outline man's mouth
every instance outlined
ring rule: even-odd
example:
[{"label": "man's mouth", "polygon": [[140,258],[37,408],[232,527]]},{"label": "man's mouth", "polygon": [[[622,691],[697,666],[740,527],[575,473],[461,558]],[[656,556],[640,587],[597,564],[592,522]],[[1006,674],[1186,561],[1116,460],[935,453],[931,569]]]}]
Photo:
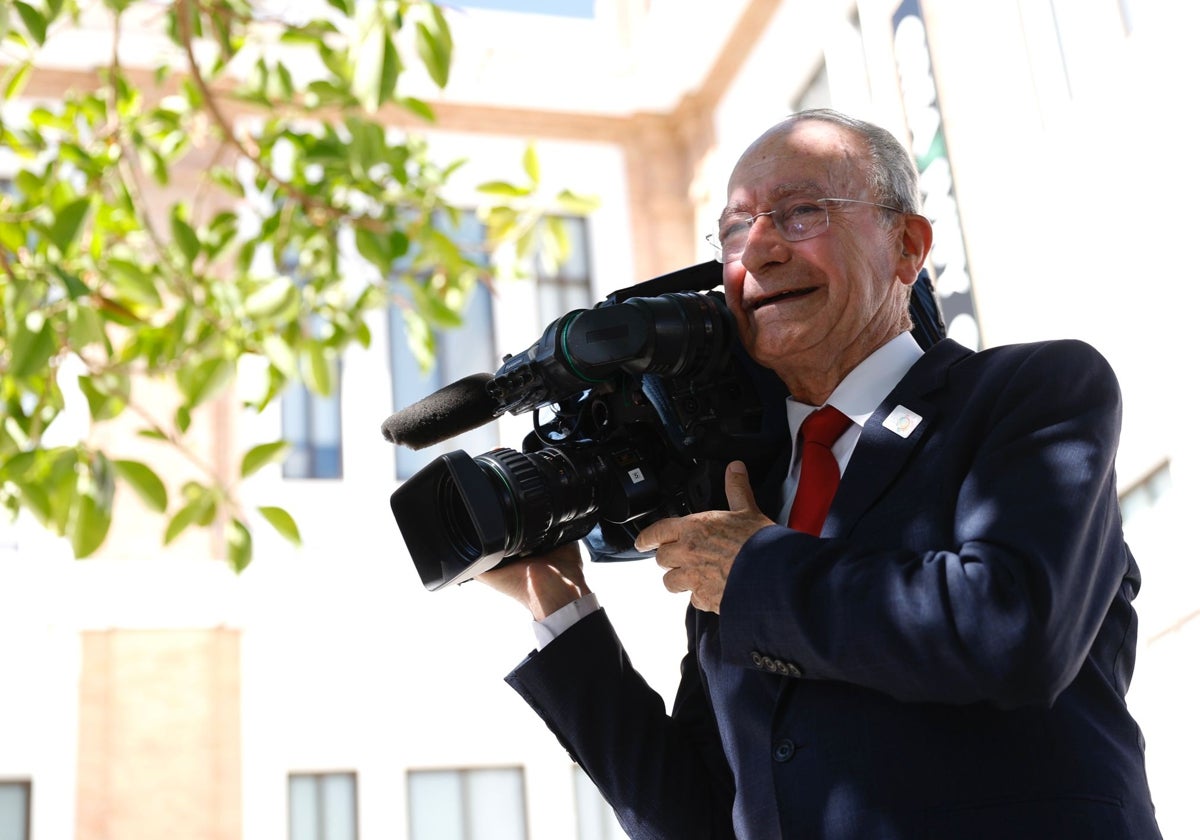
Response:
[{"label": "man's mouth", "polygon": [[792,298],[802,297],[816,291],[816,287],[808,287],[804,288],[788,290],[765,297],[753,303],[751,308],[755,310]]}]

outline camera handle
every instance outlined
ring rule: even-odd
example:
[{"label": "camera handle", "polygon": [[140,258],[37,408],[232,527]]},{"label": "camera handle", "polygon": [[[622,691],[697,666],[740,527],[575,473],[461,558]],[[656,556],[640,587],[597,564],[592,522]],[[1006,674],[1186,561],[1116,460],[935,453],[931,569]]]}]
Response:
[{"label": "camera handle", "polygon": [[[634,297],[650,297],[672,292],[693,291],[703,291],[719,287],[723,281],[723,266],[714,259],[706,262],[675,271],[611,293],[605,303],[619,303]],[[922,349],[926,350],[946,336],[946,327],[941,306],[928,269],[922,268],[912,290],[910,300],[910,313],[914,325],[911,332]]]}]

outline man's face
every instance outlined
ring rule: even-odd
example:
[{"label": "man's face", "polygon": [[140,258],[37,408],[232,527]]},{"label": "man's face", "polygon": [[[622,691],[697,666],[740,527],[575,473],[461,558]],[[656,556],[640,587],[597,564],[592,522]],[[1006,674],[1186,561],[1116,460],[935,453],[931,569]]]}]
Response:
[{"label": "man's face", "polygon": [[[753,221],[741,258],[724,266],[724,284],[727,300],[746,348],[757,361],[775,370],[799,397],[795,382],[806,381],[819,371],[839,378],[894,334],[904,299],[895,278],[901,251],[899,225],[878,215],[884,211],[861,204],[830,203],[828,229],[813,238],[795,242],[785,240],[768,216]],[[730,176],[727,212],[763,213],[791,199],[847,198],[875,202],[868,189],[864,172],[865,144],[855,135],[835,124],[809,119],[769,132],[747,150]]]}]

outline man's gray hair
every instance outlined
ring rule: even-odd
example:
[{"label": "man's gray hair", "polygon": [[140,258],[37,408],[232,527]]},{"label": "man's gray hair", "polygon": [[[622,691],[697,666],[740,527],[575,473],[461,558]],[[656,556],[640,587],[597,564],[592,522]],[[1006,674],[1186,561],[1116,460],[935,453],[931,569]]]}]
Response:
[{"label": "man's gray hair", "polygon": [[839,125],[853,132],[865,142],[869,152],[868,183],[877,201],[908,213],[920,214],[921,210],[918,176],[913,160],[907,149],[888,131],[874,124],[851,117],[832,109],[821,108],[801,111],[792,115],[788,121],[819,120]]}]

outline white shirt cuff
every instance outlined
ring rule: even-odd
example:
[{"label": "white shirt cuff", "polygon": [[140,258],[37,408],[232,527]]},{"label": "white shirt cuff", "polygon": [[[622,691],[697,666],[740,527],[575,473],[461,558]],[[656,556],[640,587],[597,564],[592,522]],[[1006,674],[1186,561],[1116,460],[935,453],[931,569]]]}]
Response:
[{"label": "white shirt cuff", "polygon": [[599,602],[595,593],[589,593],[557,610],[541,621],[533,621],[533,628],[537,649],[542,650],[552,641],[576,623],[599,609]]}]

